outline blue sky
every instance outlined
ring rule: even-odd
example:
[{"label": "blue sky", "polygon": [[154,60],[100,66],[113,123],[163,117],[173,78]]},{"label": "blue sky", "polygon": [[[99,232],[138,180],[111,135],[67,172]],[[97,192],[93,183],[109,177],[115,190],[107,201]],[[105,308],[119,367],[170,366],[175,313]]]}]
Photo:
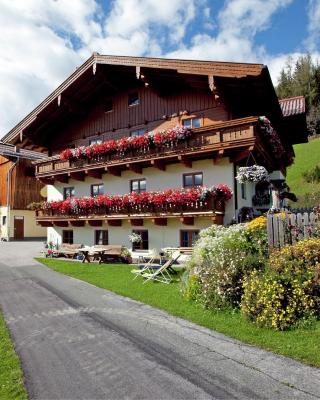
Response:
[{"label": "blue sky", "polygon": [[281,70],[289,56],[295,59],[300,55],[309,52],[315,60],[320,60],[320,0],[111,0],[0,0],[0,137],[16,124],[95,51],[105,54],[112,54],[248,62],[258,62],[268,65],[275,84]]}]

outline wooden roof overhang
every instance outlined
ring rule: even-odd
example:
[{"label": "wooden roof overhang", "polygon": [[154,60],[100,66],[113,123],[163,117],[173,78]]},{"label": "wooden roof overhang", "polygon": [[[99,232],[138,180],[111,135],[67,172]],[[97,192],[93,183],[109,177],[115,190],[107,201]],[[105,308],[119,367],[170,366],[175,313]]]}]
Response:
[{"label": "wooden roof overhang", "polygon": [[232,113],[234,118],[240,118],[249,115],[266,115],[271,119],[274,125],[278,124],[282,117],[280,107],[271,80],[268,70],[264,65],[240,63],[204,61],[178,60],[137,57],[108,56],[95,53],[2,139],[6,142],[12,143],[25,148],[31,146],[45,152],[50,146],[50,142],[54,140],[53,133],[63,125],[70,123],[81,116],[85,116],[93,100],[102,97],[110,96],[133,87],[149,86],[161,95],[175,94],[187,89],[206,90],[222,97]]},{"label": "wooden roof overhang", "polygon": [[211,158],[214,164],[218,163],[222,157],[229,157],[232,162],[239,164],[247,159],[251,151],[257,160],[271,170],[277,168],[271,155],[267,152],[257,129],[258,117],[248,117],[240,119],[228,121],[222,123],[195,129],[193,138],[188,142],[182,143],[173,148],[166,148],[165,151],[151,150],[145,153],[136,153],[110,159],[100,159],[93,161],[79,160],[75,162],[60,160],[59,156],[49,157],[34,162],[36,169],[36,177],[44,183],[53,184],[55,180],[65,183],[70,179],[82,181],[88,176],[100,179],[105,172],[119,177],[124,170],[130,170],[138,174],[142,173],[143,168],[154,167],[162,170],[166,170],[166,165],[179,162],[190,168],[194,161]]}]

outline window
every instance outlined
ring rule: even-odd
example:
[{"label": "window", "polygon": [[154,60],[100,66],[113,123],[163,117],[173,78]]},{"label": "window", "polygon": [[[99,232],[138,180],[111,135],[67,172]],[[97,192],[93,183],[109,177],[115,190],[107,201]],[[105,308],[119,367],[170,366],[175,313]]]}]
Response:
[{"label": "window", "polygon": [[103,142],[102,138],[96,138],[94,139],[90,139],[89,142],[90,147],[91,145],[100,144]]},{"label": "window", "polygon": [[138,179],[134,180],[131,180],[130,183],[130,190],[131,192],[135,192],[139,193],[147,191],[146,190],[146,179]]},{"label": "window", "polygon": [[133,230],[132,232],[140,235],[142,239],[141,242],[137,243],[132,243],[132,250],[148,250],[149,248],[148,231],[146,230]]},{"label": "window", "polygon": [[74,187],[65,187],[63,190],[63,197],[65,201],[67,198],[74,197],[75,193]]},{"label": "window", "polygon": [[108,245],[108,230],[96,230],[95,233],[95,245]]},{"label": "window", "polygon": [[183,187],[185,188],[189,188],[197,186],[202,186],[203,184],[203,173],[199,173],[201,172],[197,173],[185,174],[183,176]]},{"label": "window", "polygon": [[63,230],[62,233],[63,238],[62,242],[65,243],[69,244],[73,244],[73,231],[71,230]]},{"label": "window", "polygon": [[7,216],[2,216],[2,225],[5,226],[6,224]]},{"label": "window", "polygon": [[135,106],[140,104],[138,92],[135,92],[128,95],[128,104],[129,108],[131,106]]},{"label": "window", "polygon": [[201,125],[201,118],[197,117],[196,118],[192,118],[184,119],[182,121],[182,125],[187,128],[199,128]]},{"label": "window", "polygon": [[130,132],[130,137],[137,136],[141,136],[145,135],[145,129],[144,128],[140,129],[134,130]]},{"label": "window", "polygon": [[180,233],[180,246],[183,247],[192,247],[195,242],[197,239],[199,234],[199,230],[181,230]]},{"label": "window", "polygon": [[109,101],[106,101],[104,108],[105,113],[106,112],[110,112],[113,111],[113,104],[112,100],[107,100]]},{"label": "window", "polygon": [[99,195],[103,195],[104,193],[104,184],[102,183],[100,184],[95,184],[91,185],[91,196],[94,197]]}]

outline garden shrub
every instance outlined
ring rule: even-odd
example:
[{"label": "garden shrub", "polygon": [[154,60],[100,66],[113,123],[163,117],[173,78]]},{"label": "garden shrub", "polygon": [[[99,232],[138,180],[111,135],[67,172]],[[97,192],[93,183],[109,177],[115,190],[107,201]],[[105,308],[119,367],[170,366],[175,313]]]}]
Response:
[{"label": "garden shrub", "polygon": [[243,291],[243,279],[246,274],[254,269],[262,269],[264,266],[264,259],[265,250],[262,244],[265,240],[262,234],[261,225],[253,226],[248,230],[248,224],[239,224],[226,227],[215,225],[201,231],[195,247],[193,256],[188,266],[188,278],[184,281],[183,288],[183,293],[186,298],[195,300],[203,303],[206,308],[216,309],[234,307],[239,307]]},{"label": "garden shrub", "polygon": [[241,308],[244,315],[256,323],[261,326],[282,330],[287,329],[292,326],[299,323],[301,320],[320,316],[320,239],[310,239],[301,241],[294,245],[287,246],[271,254],[270,259],[270,264],[267,270],[263,272],[253,271],[244,279],[244,294],[242,298]]}]

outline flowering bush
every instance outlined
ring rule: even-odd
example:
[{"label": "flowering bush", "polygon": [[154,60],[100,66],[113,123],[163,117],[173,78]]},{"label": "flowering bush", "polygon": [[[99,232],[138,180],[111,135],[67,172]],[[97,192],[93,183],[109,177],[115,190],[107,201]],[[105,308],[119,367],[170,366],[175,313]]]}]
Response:
[{"label": "flowering bush", "polygon": [[238,172],[236,178],[239,183],[243,183],[247,181],[252,182],[270,181],[269,180],[269,176],[268,172],[265,167],[257,165],[252,165],[254,166],[244,167],[240,167]]},{"label": "flowering bush", "polygon": [[129,207],[137,207],[149,205],[162,206],[185,206],[193,204],[197,202],[204,203],[210,199],[215,199],[225,201],[229,200],[232,196],[232,192],[227,185],[218,185],[211,188],[199,187],[188,189],[169,189],[161,191],[144,192],[140,193],[133,192],[129,194],[121,195],[101,195],[94,197],[71,197],[61,201],[46,202],[42,203],[41,209],[47,211],[51,211],[55,214],[71,214],[78,215],[98,212],[103,209],[105,213],[120,210],[124,211]]},{"label": "flowering bush", "polygon": [[129,239],[130,242],[133,243],[140,243],[142,240],[142,236],[139,234],[133,232],[132,234],[128,235]]},{"label": "flowering bush", "polygon": [[117,140],[109,140],[99,144],[95,144],[88,146],[83,146],[73,149],[69,149],[63,150],[60,154],[60,159],[64,161],[67,160],[73,160],[82,158],[85,159],[90,159],[98,156],[107,155],[118,153],[122,155],[131,150],[142,150],[147,151],[147,149],[151,147],[169,146],[171,147],[175,145],[180,141],[183,141],[192,135],[192,131],[186,127],[180,126],[156,132],[150,132],[147,134],[142,136],[124,137]]},{"label": "flowering bush", "polygon": [[253,271],[244,281],[244,294],[242,300],[241,309],[245,316],[259,325],[280,330],[284,330],[297,323],[302,319],[320,316],[320,239],[308,239],[293,245],[286,246],[280,250],[271,254],[269,268],[264,272]]},{"label": "flowering bush", "polygon": [[252,237],[252,233],[247,228],[247,224],[238,224],[227,227],[215,225],[201,231],[191,260],[188,265],[188,278],[184,281],[183,290],[184,294],[188,299],[192,299],[203,303],[205,307],[214,309],[226,307],[239,307],[243,291],[242,281],[247,272],[257,268],[260,269],[264,267],[262,252],[257,251],[257,245]]}]

